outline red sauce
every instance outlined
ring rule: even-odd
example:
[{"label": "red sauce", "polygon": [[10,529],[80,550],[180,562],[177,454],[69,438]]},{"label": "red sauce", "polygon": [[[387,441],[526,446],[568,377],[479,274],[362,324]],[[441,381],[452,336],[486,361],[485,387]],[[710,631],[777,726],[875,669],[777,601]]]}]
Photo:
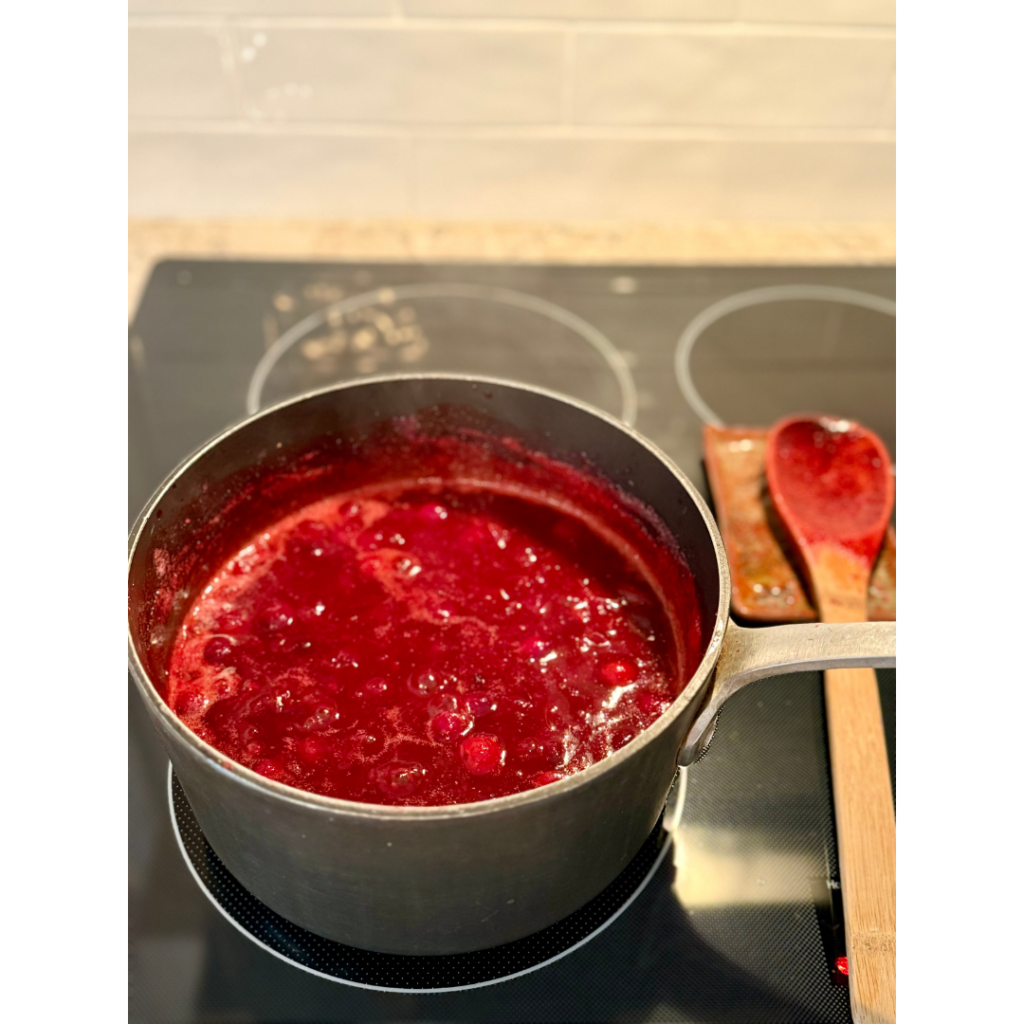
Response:
[{"label": "red sauce", "polygon": [[523,484],[450,480],[395,481],[318,499],[263,529],[219,566],[186,614],[173,645],[165,689],[168,704],[193,731],[234,760],[272,779],[319,794],[372,803],[438,806],[497,797],[553,782],[605,758],[652,724],[678,694],[699,658],[700,621],[691,576],[677,553],[650,542],[672,568],[670,615],[648,558],[590,513],[568,507],[565,500]]},{"label": "red sauce", "polygon": [[832,538],[854,549],[865,534],[884,531],[888,516],[891,469],[887,453],[874,435],[848,420],[794,420],[779,431],[775,441],[775,456],[769,469],[773,474],[772,489],[784,501],[790,518],[798,521],[809,543]]}]

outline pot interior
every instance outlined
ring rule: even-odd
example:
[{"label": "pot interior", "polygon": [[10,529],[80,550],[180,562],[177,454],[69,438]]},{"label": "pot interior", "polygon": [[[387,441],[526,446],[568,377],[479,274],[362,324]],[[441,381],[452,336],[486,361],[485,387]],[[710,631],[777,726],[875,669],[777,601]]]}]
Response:
[{"label": "pot interior", "polygon": [[174,637],[193,599],[219,565],[261,529],[318,498],[364,485],[423,476],[422,458],[409,433],[440,439],[460,432],[480,441],[476,455],[467,463],[464,449],[444,468],[450,475],[500,482],[504,470],[513,465],[517,476],[605,520],[616,511],[600,493],[578,485],[582,477],[529,457],[536,452],[613,484],[618,490],[616,530],[643,549],[663,552],[652,567],[668,604],[685,584],[668,549],[675,545],[692,571],[700,622],[686,624],[687,677],[693,673],[709,642],[720,607],[721,579],[712,531],[691,487],[673,466],[615,420],[549,393],[511,384],[454,378],[416,377],[369,381],[320,392],[269,410],[222,434],[179,468],[142,514],[133,537],[129,579],[129,620],[131,641],[144,671],[161,695]]}]

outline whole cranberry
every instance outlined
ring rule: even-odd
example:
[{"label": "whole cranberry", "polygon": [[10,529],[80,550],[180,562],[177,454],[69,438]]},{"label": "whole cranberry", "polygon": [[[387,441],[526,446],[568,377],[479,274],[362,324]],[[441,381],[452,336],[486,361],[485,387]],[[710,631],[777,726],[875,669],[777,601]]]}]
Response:
[{"label": "whole cranberry", "polygon": [[233,660],[234,643],[227,636],[213,636],[206,644],[203,650],[203,660],[212,665],[224,665]]},{"label": "whole cranberry", "polygon": [[467,715],[454,711],[442,711],[431,719],[431,729],[437,737],[444,740],[453,740],[465,735],[470,731],[473,725],[473,719]]},{"label": "whole cranberry", "polygon": [[491,734],[473,734],[461,742],[459,752],[466,769],[473,775],[483,775],[492,773],[501,768],[505,760],[505,749],[498,737]]},{"label": "whole cranberry", "polygon": [[384,766],[376,774],[379,787],[388,795],[404,796],[412,794],[416,790],[426,774],[423,767],[414,763],[400,763]]}]

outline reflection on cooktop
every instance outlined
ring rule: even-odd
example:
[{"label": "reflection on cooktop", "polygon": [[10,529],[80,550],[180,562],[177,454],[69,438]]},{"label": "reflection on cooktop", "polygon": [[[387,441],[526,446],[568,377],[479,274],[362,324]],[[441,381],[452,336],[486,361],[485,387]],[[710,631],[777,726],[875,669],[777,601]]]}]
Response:
[{"label": "reflection on cooktop", "polygon": [[454,372],[521,380],[573,395],[616,414],[632,425],[636,416],[636,390],[625,359],[604,334],[574,313],[545,299],[504,288],[454,282],[429,282],[374,289],[338,300],[311,313],[277,338],[256,365],[246,396],[249,414],[295,394],[371,374]]}]

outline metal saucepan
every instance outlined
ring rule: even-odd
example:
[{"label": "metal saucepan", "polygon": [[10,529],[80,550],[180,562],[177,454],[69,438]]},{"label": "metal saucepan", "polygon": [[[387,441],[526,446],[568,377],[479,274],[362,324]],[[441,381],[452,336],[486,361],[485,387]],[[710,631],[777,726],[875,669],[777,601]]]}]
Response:
[{"label": "metal saucepan", "polygon": [[[282,916],[320,935],[354,946],[399,954],[446,954],[486,948],[528,935],[568,915],[604,889],[635,855],[658,820],[678,764],[690,764],[710,742],[718,711],[732,693],[755,679],[795,671],[843,666],[895,666],[895,624],[886,623],[741,628],[729,620],[730,578],[723,543],[711,513],[692,483],[651,442],[609,415],[559,394],[528,386],[455,375],[418,375],[370,379],[334,387],[278,405],[225,431],[184,462],[158,490],[138,519],[130,537],[129,618],[131,671],[205,835],[226,866],[245,887]],[[682,693],[655,723],[613,755],[575,775],[533,790],[477,803],[437,807],[401,807],[364,804],[311,794],[262,777],[206,744],[177,718],[160,695],[171,644],[184,612],[217,563],[247,539],[231,535],[231,506],[238,501],[239,482],[300,461],[331,443],[340,451],[369,424],[442,408],[452,429],[466,424],[521,438],[533,449],[579,465],[582,452],[607,479],[655,511],[673,534],[693,573],[705,623],[705,654]]]}]

